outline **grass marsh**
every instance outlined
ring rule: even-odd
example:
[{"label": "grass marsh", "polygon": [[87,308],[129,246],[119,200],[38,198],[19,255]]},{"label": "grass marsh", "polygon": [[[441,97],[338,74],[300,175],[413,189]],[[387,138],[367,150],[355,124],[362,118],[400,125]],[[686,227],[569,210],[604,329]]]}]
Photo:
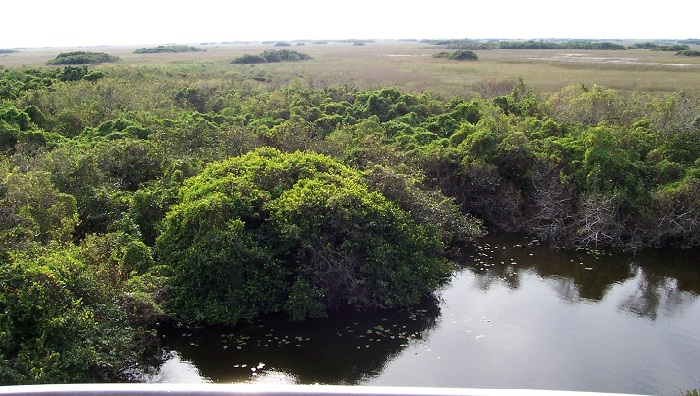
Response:
[{"label": "grass marsh", "polygon": [[[198,70],[208,69],[212,72],[231,71],[257,74],[278,84],[284,84],[295,79],[301,79],[318,88],[329,85],[352,84],[362,89],[393,87],[409,92],[431,91],[444,96],[468,96],[475,93],[488,97],[509,92],[520,77],[538,90],[553,91],[572,84],[599,85],[623,91],[672,92],[683,90],[689,92],[700,92],[700,58],[676,56],[674,52],[654,51],[638,49],[624,50],[486,50],[476,51],[479,61],[463,62],[432,58],[433,53],[446,50],[444,48],[417,42],[395,41],[380,41],[359,46],[346,43],[310,44],[292,47],[298,51],[311,55],[314,59],[293,63],[250,65],[232,65],[230,60],[245,54],[258,54],[274,46],[267,44],[221,44],[200,46],[205,52],[134,54],[135,46],[120,46],[98,47],[94,49],[121,57],[120,63],[135,66],[196,66]],[[40,49],[23,49],[16,53],[4,54],[0,57],[0,65],[11,68],[44,66],[59,53],[77,48],[44,48]]]}]

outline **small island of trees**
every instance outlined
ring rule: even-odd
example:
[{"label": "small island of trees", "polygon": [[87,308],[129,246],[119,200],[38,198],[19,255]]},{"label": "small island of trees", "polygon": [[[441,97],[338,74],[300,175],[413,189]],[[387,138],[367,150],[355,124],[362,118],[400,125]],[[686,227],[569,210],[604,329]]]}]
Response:
[{"label": "small island of trees", "polygon": [[289,62],[299,61],[312,59],[310,55],[296,51],[285,49],[280,50],[266,50],[262,53],[258,55],[246,54],[234,59],[231,63],[236,64],[255,64],[266,63]]},{"label": "small island of trees", "polygon": [[71,51],[73,52],[61,53],[54,59],[47,62],[48,64],[55,65],[64,65],[87,64],[112,63],[119,61],[119,57],[110,55],[103,52],[73,51]]},{"label": "small island of trees", "polygon": [[478,60],[477,54],[472,51],[468,50],[457,50],[459,51],[449,52],[443,51],[435,53],[431,56],[434,58],[445,58],[450,60],[465,61],[473,61]]}]

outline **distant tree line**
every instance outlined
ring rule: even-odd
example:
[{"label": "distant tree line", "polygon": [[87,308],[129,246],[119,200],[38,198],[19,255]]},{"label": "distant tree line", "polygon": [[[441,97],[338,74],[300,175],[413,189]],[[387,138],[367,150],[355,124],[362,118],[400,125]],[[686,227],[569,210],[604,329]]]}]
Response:
[{"label": "distant tree line", "polygon": [[700,51],[698,50],[681,50],[683,51],[678,51],[676,55],[689,56],[700,56]]},{"label": "distant tree line", "polygon": [[653,51],[678,51],[689,50],[689,46],[684,44],[668,45],[662,45],[650,42],[645,42],[643,43],[636,43],[628,47],[630,49],[649,49]]},{"label": "distant tree line", "polygon": [[193,52],[204,52],[207,50],[192,46],[178,45],[172,45],[170,46],[159,46],[151,48],[141,48],[134,50],[135,55],[136,54],[165,53],[170,53]]},{"label": "distant tree line", "polygon": [[429,44],[443,46],[450,49],[481,50],[494,49],[498,49],[498,42],[491,40],[458,39],[440,40],[436,40],[424,39],[419,42]]},{"label": "distant tree line", "polygon": [[0,54],[14,53],[19,51],[18,50],[12,49],[0,49]]},{"label": "distant tree line", "polygon": [[452,40],[423,40],[420,42],[442,46],[453,49],[483,50],[490,49],[576,49],[599,50],[623,50],[627,48],[623,45],[610,42],[591,41],[583,40],[571,40],[562,42],[547,40],[506,41],[462,39],[456,39]]},{"label": "distant tree line", "polygon": [[369,43],[373,43],[377,42],[375,40],[365,39],[346,39],[342,40],[335,40],[333,41],[337,43],[352,44],[361,43],[365,44]]},{"label": "distant tree line", "polygon": [[499,42],[499,49],[574,49],[597,50],[624,50],[627,48],[624,45],[608,42],[587,41],[579,40],[573,40],[560,43],[549,41],[541,41],[530,40],[526,41],[503,41]]}]

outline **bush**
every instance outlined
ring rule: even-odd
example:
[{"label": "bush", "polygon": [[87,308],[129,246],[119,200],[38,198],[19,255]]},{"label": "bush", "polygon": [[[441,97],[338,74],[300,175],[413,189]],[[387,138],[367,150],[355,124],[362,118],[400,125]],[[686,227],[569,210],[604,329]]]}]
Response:
[{"label": "bush", "polygon": [[141,353],[137,347],[140,331],[128,325],[126,312],[116,302],[117,298],[100,278],[96,277],[93,269],[80,262],[70,250],[38,251],[36,254],[15,254],[11,261],[0,265],[0,322],[0,383],[9,384],[63,383],[124,380],[123,372],[138,360]]},{"label": "bush", "polygon": [[262,149],[243,156],[210,165],[202,174],[187,181],[180,192],[180,203],[174,206],[163,223],[163,232],[155,243],[161,259],[173,269],[174,312],[184,319],[230,324],[270,311],[285,310],[295,319],[323,315],[328,311],[350,305],[359,308],[381,308],[414,304],[437,287],[450,272],[451,267],[443,256],[444,247],[434,226],[416,224],[407,212],[378,192],[372,192],[361,174],[326,156],[308,153],[283,154],[274,149]]},{"label": "bush", "polygon": [[70,240],[78,222],[76,200],[72,195],[58,192],[50,180],[50,173],[34,171],[25,173],[10,173],[0,180],[0,205],[2,216],[0,216],[0,252],[6,249],[27,249],[34,244],[64,243]]}]

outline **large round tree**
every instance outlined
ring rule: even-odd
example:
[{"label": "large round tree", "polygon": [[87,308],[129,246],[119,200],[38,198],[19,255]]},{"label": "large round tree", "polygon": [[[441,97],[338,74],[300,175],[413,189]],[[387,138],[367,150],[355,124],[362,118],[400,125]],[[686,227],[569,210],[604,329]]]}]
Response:
[{"label": "large round tree", "polygon": [[444,245],[436,228],[415,221],[409,213],[374,189],[362,174],[329,157],[312,153],[285,154],[273,149],[261,149],[249,154],[209,165],[201,174],[186,181],[180,192],[179,201],[167,215],[156,244],[160,259],[172,267],[173,310],[184,319],[229,324],[270,311],[285,310],[295,319],[325,315],[328,311],[348,305],[363,308],[403,306],[417,303],[421,297],[430,294],[450,274],[451,266],[444,256]]}]

